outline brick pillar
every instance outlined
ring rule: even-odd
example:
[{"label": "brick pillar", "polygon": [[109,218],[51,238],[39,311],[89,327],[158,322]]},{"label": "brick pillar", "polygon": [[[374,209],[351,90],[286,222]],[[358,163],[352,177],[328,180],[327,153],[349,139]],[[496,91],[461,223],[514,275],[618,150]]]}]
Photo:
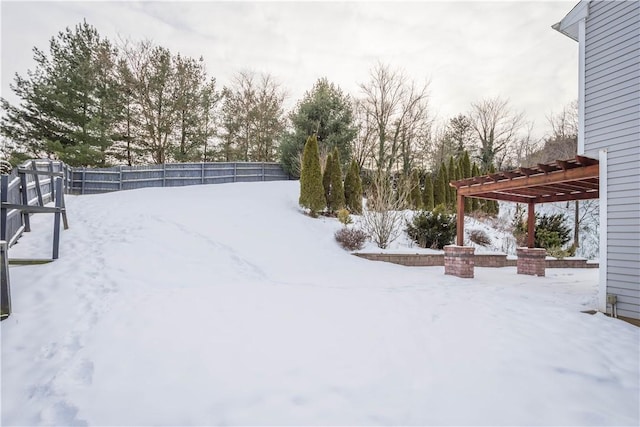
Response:
[{"label": "brick pillar", "polygon": [[534,275],[544,277],[545,275],[546,254],[546,250],[541,248],[526,248],[522,247],[517,249],[517,273],[519,274]]},{"label": "brick pillar", "polygon": [[445,257],[444,257],[445,275],[453,275],[462,278],[474,278],[474,255],[475,247],[468,247],[452,245],[444,246]]}]

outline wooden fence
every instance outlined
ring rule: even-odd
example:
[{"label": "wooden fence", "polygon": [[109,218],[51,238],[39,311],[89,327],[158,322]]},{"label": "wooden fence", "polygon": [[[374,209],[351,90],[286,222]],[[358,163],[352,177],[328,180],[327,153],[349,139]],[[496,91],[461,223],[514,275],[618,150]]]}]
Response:
[{"label": "wooden fence", "polygon": [[[54,199],[53,173],[62,174],[64,189],[69,188],[71,173],[71,168],[59,161],[45,160],[32,160],[24,163],[7,175],[0,175],[0,239],[7,242],[9,247],[14,244],[28,225],[28,217],[29,213],[18,209],[9,209],[1,206],[4,204],[38,206],[43,206]],[[32,173],[20,173],[21,170],[37,170],[50,175],[36,175]],[[26,187],[26,191],[21,190]]]},{"label": "wooden fence", "polygon": [[278,163],[179,163],[144,166],[121,166],[103,169],[83,168],[73,168],[70,175],[69,192],[73,194],[90,194],[153,187],[171,187],[193,185],[240,182],[286,180],[291,179]]}]

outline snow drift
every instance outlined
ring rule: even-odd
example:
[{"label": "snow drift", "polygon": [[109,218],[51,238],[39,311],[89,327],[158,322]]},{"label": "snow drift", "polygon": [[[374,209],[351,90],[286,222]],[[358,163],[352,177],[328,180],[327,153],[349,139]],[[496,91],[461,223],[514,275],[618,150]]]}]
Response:
[{"label": "snow drift", "polygon": [[[517,276],[514,268],[476,269],[476,279],[467,280],[444,276],[442,267],[408,267],[364,261],[340,249],[332,235],[341,225],[334,219],[304,217],[297,206],[298,182],[272,182],[139,190],[67,199],[71,229],[62,233],[61,258],[52,264],[11,268],[13,315],[2,323],[2,425],[410,425],[639,425],[639,329],[618,320],[580,312],[595,307],[597,270],[549,270],[545,278]],[[49,253],[50,216],[35,216],[31,232],[9,251],[12,257],[45,257]]]}]

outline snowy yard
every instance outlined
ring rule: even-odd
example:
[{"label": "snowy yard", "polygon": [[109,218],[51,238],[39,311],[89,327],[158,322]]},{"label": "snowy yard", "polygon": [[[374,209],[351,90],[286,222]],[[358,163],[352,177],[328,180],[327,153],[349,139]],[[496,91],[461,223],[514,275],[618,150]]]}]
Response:
[{"label": "snowy yard", "polygon": [[[443,267],[407,267],[359,259],[339,248],[332,235],[341,226],[335,219],[312,219],[301,214],[297,205],[298,181],[151,189],[67,198],[70,229],[62,232],[61,258],[52,264],[10,268],[14,314],[2,324],[2,425],[636,425],[640,424],[640,329],[618,320],[579,312],[595,307],[598,270],[549,269],[544,278],[519,276],[513,268],[476,268],[476,279],[460,279],[443,275]],[[50,257],[51,215],[37,215],[32,222],[32,228],[9,253],[13,257]]]}]

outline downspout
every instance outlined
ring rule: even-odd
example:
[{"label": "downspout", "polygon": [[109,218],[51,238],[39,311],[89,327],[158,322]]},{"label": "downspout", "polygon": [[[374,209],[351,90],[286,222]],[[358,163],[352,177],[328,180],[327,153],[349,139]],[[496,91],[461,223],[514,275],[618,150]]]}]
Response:
[{"label": "downspout", "polygon": [[[608,233],[607,226],[608,219],[607,182],[607,149],[599,151],[599,235],[599,281],[597,297],[598,301],[598,310],[604,313],[607,313],[607,259],[608,255],[607,250]],[[614,305],[612,304],[612,314],[615,314]]]}]

